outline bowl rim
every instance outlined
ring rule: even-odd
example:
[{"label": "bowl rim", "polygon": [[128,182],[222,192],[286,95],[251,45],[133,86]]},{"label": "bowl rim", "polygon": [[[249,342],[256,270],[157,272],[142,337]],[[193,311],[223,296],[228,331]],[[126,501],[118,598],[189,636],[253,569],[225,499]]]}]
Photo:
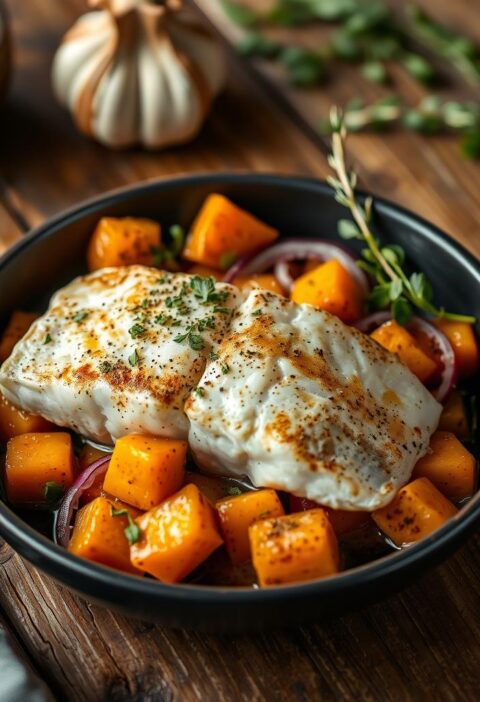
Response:
[{"label": "bowl rim", "polygon": [[[264,603],[295,596],[322,595],[367,585],[415,566],[444,546],[456,542],[461,535],[480,521],[480,489],[448,523],[425,539],[401,551],[395,551],[375,560],[332,576],[307,582],[282,585],[266,588],[254,588],[247,586],[231,587],[188,583],[168,584],[127,574],[73,555],[33,528],[0,499],[0,534],[22,555],[36,553],[36,558],[24,556],[40,569],[63,581],[58,571],[68,573],[70,583],[87,581],[108,587],[112,593],[123,595],[136,595],[178,603],[193,599],[198,604],[214,604],[219,601],[231,605],[246,603]],[[260,185],[310,191],[332,197],[334,190],[324,181],[309,177],[268,173],[228,172],[212,172],[150,179],[111,190],[80,202],[49,218],[26,234],[0,257],[0,271],[34,242],[49,235],[52,230],[79,220],[98,209],[117,203],[141,193],[158,190],[165,191],[179,187],[228,184]],[[447,255],[454,258],[480,281],[480,261],[461,244],[425,219],[385,198],[374,196],[375,209],[394,223],[403,224],[443,248]],[[360,200],[367,198],[367,193],[359,191]]]}]

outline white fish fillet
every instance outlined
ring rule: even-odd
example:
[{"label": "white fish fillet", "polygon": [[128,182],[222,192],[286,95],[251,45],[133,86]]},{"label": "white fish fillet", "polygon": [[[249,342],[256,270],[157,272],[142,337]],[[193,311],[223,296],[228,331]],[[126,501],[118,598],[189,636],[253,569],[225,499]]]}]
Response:
[{"label": "white fish fillet", "polygon": [[307,305],[297,305],[269,292],[254,290],[235,312],[229,334],[220,346],[218,359],[209,363],[200,384],[200,392],[191,395],[185,407],[190,423],[189,442],[198,463],[206,469],[222,475],[248,476],[256,486],[268,486],[309,498],[334,508],[374,510],[387,504],[400,486],[406,483],[418,458],[426,452],[431,434],[437,426],[442,406],[398,358],[358,331],[343,324],[338,318]]},{"label": "white fish fillet", "polygon": [[[218,347],[228,327],[233,306],[239,302],[238,288],[221,283],[215,284],[215,295],[227,299],[205,304],[188,289],[193,276],[167,273],[141,266],[102,269],[73,281],[54,295],[46,314],[36,321],[0,369],[0,390],[14,404],[36,414],[40,414],[58,425],[69,427],[96,441],[108,443],[123,435],[137,433],[186,439],[188,431],[188,422],[183,409],[185,400],[204,372],[206,356]],[[186,333],[191,324],[195,326],[194,332],[204,345],[202,349],[192,349],[187,337],[180,343],[174,339]],[[221,307],[222,312],[214,312],[214,307]]]},{"label": "white fish fillet", "polygon": [[97,441],[108,443],[123,435],[136,433],[188,439],[199,465],[221,475],[248,476],[255,485],[281,489],[336,508],[373,510],[388,503],[401,485],[408,481],[415,462],[425,453],[442,408],[398,358],[333,316],[307,305],[297,305],[258,288],[247,295],[234,287],[217,282],[210,301],[191,290],[192,275],[166,273],[141,266],[104,269],[78,278],[54,295],[47,313],[36,321],[0,369],[0,390],[14,404]]}]

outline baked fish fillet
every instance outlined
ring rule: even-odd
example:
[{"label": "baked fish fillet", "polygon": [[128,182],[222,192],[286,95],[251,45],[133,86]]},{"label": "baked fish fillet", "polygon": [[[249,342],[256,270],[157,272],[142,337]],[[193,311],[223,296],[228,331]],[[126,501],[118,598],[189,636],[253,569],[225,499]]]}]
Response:
[{"label": "baked fish fillet", "polygon": [[436,428],[442,407],[413,374],[394,356],[368,337],[329,314],[307,305],[298,305],[265,291],[253,290],[234,314],[229,333],[218,349],[218,359],[208,363],[198,390],[187,399],[186,412],[190,422],[189,442],[199,465],[215,473],[238,476],[247,475],[256,486],[267,486],[310,498],[333,508],[373,510],[386,505],[400,486],[407,482],[417,460],[426,452],[431,434]]},{"label": "baked fish fillet", "polygon": [[148,434],[186,439],[188,431],[188,421],[184,412],[184,401],[203,374],[208,354],[217,349],[229,326],[232,309],[238,303],[240,293],[236,287],[184,274],[172,274],[141,266],[104,269],[76,279],[52,297],[48,311],[36,321],[0,369],[0,391],[14,404],[100,442],[110,443],[120,436],[132,433]]}]

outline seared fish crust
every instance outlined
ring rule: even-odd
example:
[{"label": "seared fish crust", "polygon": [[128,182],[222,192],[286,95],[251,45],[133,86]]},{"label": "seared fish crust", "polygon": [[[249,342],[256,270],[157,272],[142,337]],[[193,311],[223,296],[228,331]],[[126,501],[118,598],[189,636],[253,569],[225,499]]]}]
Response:
[{"label": "seared fish crust", "polygon": [[197,392],[187,400],[186,411],[190,421],[189,441],[198,464],[219,474],[247,475],[255,485],[272,487],[303,496],[334,508],[373,510],[387,504],[400,486],[406,483],[418,458],[426,452],[431,434],[437,426],[441,408],[431,394],[399,360],[368,337],[329,314],[307,305],[297,305],[266,291],[254,290],[234,314],[230,331],[218,350],[218,359],[209,363]]},{"label": "seared fish crust", "polygon": [[108,443],[123,435],[135,433],[186,439],[188,431],[188,422],[183,409],[186,398],[203,374],[207,356],[219,346],[229,326],[232,309],[239,301],[239,290],[235,287],[220,283],[194,291],[190,286],[194,277],[184,274],[173,274],[142,266],[103,269],[76,279],[53,296],[47,313],[36,321],[0,369],[0,389],[14,404],[98,441]]}]

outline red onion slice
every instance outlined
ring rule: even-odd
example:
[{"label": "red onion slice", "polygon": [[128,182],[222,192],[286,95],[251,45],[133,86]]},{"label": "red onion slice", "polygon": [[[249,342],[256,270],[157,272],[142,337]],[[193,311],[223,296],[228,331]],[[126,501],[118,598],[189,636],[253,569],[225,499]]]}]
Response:
[{"label": "red onion slice", "polygon": [[57,515],[55,533],[57,543],[66,548],[68,545],[70,533],[70,525],[73,514],[78,508],[80,499],[83,493],[92,486],[97,476],[102,473],[106,472],[112,456],[108,455],[100,458],[85,469],[76,479],[72,485],[67,491],[62,499]]},{"label": "red onion slice", "polygon": [[[369,290],[369,284],[366,274],[357,266],[353,254],[342,246],[323,239],[284,239],[278,243],[264,249],[258,250],[240,258],[227,272],[224,277],[224,281],[230,283],[239,275],[250,275],[262,273],[271,268],[277,267],[281,263],[304,260],[316,260],[320,262],[333,259],[338,260],[355,279],[363,293],[367,294]],[[288,271],[288,267],[282,267],[280,271],[279,283],[284,287],[285,292],[289,292],[293,280]],[[278,273],[278,268],[276,268],[276,276]]]},{"label": "red onion slice", "polygon": [[[440,384],[432,392],[437,401],[442,402],[447,396],[456,383],[457,375],[457,365],[453,349],[449,341],[442,331],[429,322],[417,316],[413,316],[406,328],[408,329],[421,331],[434,340],[436,345],[439,350],[443,366]],[[391,313],[387,311],[382,311],[372,314],[364,318],[355,324],[356,328],[365,333],[369,333],[382,324],[392,319]]]}]

